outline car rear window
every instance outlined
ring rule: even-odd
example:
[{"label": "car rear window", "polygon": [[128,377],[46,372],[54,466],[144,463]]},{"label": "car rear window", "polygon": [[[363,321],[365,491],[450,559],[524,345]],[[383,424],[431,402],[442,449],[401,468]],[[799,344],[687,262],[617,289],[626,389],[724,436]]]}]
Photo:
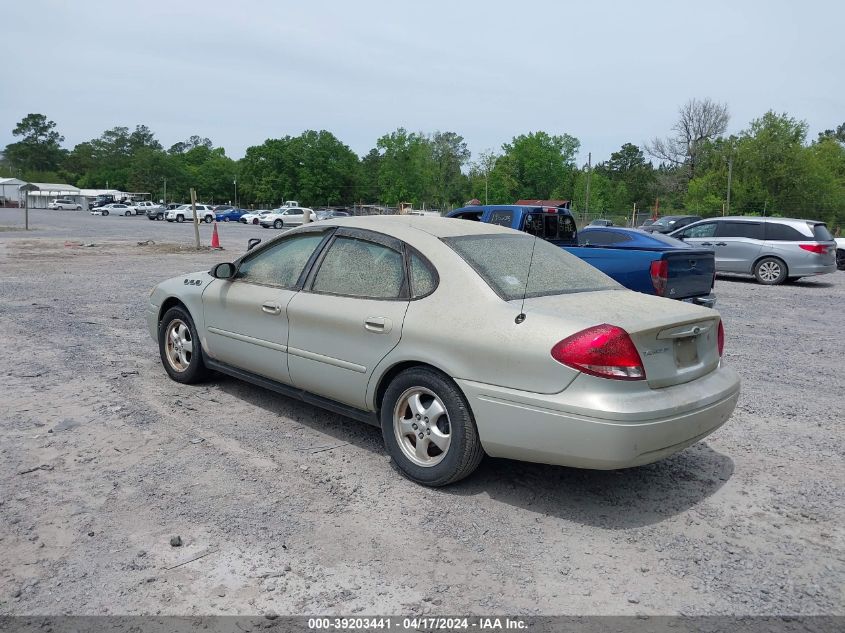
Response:
[{"label": "car rear window", "polygon": [[811,225],[814,237],[818,241],[833,241],[833,237],[824,223],[818,223],[820,224]]},{"label": "car rear window", "polygon": [[581,259],[544,240],[525,235],[469,235],[442,239],[474,269],[499,296],[508,301],[523,298],[564,294],[622,288],[618,283]]}]

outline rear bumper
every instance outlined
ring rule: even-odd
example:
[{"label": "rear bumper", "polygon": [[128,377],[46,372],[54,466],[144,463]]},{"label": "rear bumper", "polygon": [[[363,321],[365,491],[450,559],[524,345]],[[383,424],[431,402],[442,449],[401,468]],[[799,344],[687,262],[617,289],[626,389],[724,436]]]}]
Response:
[{"label": "rear bumper", "polygon": [[821,264],[809,264],[800,262],[791,266],[787,263],[788,269],[789,276],[810,276],[833,273],[837,270],[836,262],[834,257],[831,263]]},{"label": "rear bumper", "polygon": [[721,367],[709,375],[686,384],[659,389],[627,383],[628,393],[596,393],[594,378],[579,376],[566,390],[558,394],[537,394],[460,380],[459,384],[468,398],[475,417],[482,444],[489,456],[591,469],[616,469],[648,464],[669,456],[702,439],[725,423],[734,411],[739,395],[740,379],[731,368]]},{"label": "rear bumper", "polygon": [[708,294],[710,295],[700,297],[696,297],[686,300],[697,305],[709,308],[713,308],[716,303],[716,296],[712,294]]}]

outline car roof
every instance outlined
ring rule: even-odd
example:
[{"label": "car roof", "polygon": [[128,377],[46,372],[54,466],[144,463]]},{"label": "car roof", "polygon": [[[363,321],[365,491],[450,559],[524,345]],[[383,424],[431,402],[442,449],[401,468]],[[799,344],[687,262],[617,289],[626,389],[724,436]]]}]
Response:
[{"label": "car roof", "polygon": [[824,222],[819,220],[777,217],[745,216],[719,216],[721,217],[706,218],[702,221],[709,221],[722,222],[726,221],[743,222],[768,222],[788,224],[824,224]]},{"label": "car roof", "polygon": [[523,234],[508,228],[486,223],[443,217],[408,215],[374,215],[334,218],[321,221],[321,224],[366,229],[387,234],[402,239],[419,231],[426,233],[438,238],[453,237],[472,235],[506,234]]}]

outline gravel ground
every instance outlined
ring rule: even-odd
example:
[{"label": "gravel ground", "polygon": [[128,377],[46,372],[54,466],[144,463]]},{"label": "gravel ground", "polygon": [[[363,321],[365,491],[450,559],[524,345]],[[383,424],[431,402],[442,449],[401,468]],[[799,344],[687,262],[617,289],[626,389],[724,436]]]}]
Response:
[{"label": "gravel ground", "polygon": [[[441,490],[424,489],[403,479],[384,455],[379,430],[225,377],[195,388],[169,381],[141,319],[148,291],[159,280],[228,258],[261,228],[224,227],[225,253],[183,251],[193,229],[132,218],[96,218],[74,213],[33,212],[34,233],[17,232],[20,212],[0,211],[0,377],[0,614],[149,614],[354,613],[665,614],[845,614],[843,373],[841,351],[845,273],[779,287],[763,287],[742,279],[719,279],[716,288],[727,331],[726,359],[744,378],[742,397],[731,421],[706,440],[661,463],[624,471],[598,472],[488,459],[471,479]],[[139,247],[136,241],[150,238],[158,243]]]}]

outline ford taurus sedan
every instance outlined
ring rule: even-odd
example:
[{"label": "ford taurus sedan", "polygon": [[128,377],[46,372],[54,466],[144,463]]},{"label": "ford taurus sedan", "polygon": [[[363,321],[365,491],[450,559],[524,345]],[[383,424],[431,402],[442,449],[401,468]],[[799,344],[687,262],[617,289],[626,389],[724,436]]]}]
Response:
[{"label": "ford taurus sedan", "polygon": [[380,427],[387,450],[405,475],[422,484],[441,487],[469,475],[486,455],[584,468],[613,469],[652,463],[696,442],[727,422],[740,394],[738,374],[722,363],[723,330],[719,314],[711,309],[629,291],[582,260],[543,240],[499,226],[426,217],[370,217],[323,221],[294,229],[249,251],[239,259],[165,281],[151,290],[146,317],[166,372],[178,383],[196,383],[215,370]]}]

